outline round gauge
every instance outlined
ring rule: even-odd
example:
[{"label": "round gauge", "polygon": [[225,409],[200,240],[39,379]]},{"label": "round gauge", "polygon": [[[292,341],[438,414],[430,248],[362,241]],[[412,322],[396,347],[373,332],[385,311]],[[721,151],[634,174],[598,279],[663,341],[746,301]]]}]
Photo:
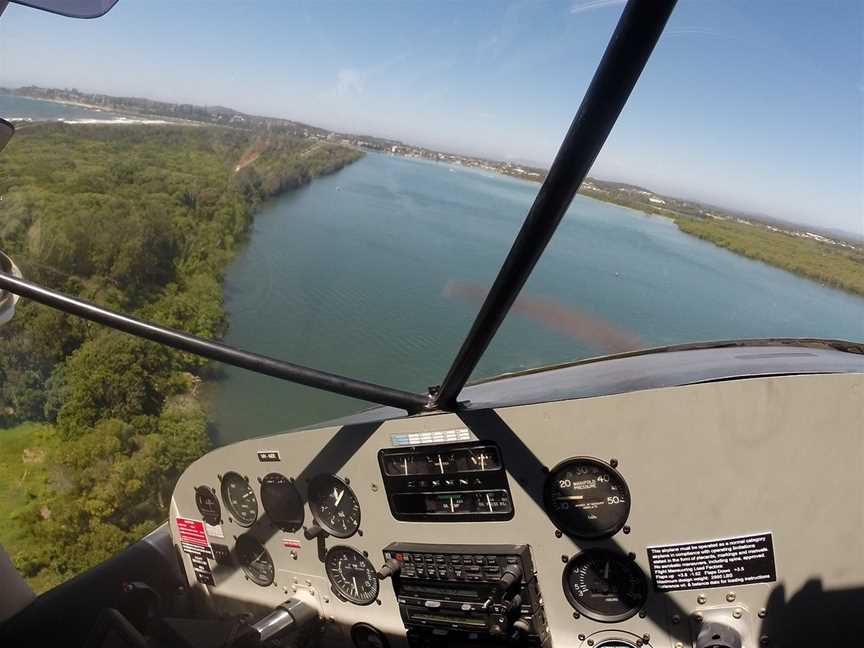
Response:
[{"label": "round gauge", "polygon": [[259,586],[266,587],[273,583],[275,574],[275,567],[269,552],[260,542],[247,533],[237,538],[234,551],[237,562],[247,577]]},{"label": "round gauge", "polygon": [[576,555],[566,565],[563,575],[563,584],[565,595],[572,606],[586,617],[603,622],[618,622],[629,618],[638,612],[645,602],[647,594],[647,580],[634,560],[625,555],[605,549],[592,549]]},{"label": "round gauge", "polygon": [[292,532],[296,531],[302,526],[304,519],[304,508],[302,499],[295,485],[293,480],[275,472],[267,475],[261,480],[261,500],[264,510],[276,526],[286,531]]},{"label": "round gauge", "polygon": [[223,502],[233,517],[235,522],[241,526],[249,527],[256,521],[258,514],[258,502],[254,492],[249,484],[247,479],[235,472],[228,472],[223,475],[221,483],[221,493]]},{"label": "round gauge", "polygon": [[626,523],[630,508],[630,494],[626,483],[618,471],[608,464],[590,457],[575,457],[558,464],[547,476],[544,487],[544,506],[547,514],[558,529],[572,537],[583,539],[596,539],[611,536],[621,529]]},{"label": "round gauge", "polygon": [[207,486],[199,486],[195,488],[195,499],[196,505],[204,521],[211,525],[217,525],[221,523],[221,506],[215,494],[215,490]]},{"label": "round gauge", "polygon": [[368,559],[351,547],[337,545],[328,550],[325,556],[325,570],[335,594],[342,599],[358,605],[368,605],[376,600],[379,588],[378,580],[375,569]]},{"label": "round gauge", "polygon": [[353,491],[346,482],[335,476],[325,474],[316,476],[309,484],[308,491],[308,498],[310,509],[318,525],[332,536],[339,538],[349,538],[359,529],[361,514],[359,503]]}]

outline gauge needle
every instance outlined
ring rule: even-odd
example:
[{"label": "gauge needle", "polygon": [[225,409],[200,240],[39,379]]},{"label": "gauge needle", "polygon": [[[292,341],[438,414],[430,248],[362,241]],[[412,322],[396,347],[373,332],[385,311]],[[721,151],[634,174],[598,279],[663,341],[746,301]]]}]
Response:
[{"label": "gauge needle", "polygon": [[334,486],[333,496],[334,494],[335,505],[338,506],[343,496],[345,491],[339,491],[337,494],[337,490]]},{"label": "gauge needle", "polygon": [[570,496],[559,496],[554,499],[558,500],[580,500],[584,499],[584,495],[572,495]]},{"label": "gauge needle", "polygon": [[404,473],[407,477],[408,473],[407,462],[407,458],[403,458],[403,463]]},{"label": "gauge needle", "polygon": [[487,504],[489,508],[489,512],[492,513],[493,511],[490,495],[487,492],[486,497]]},{"label": "gauge needle", "polygon": [[439,468],[442,474],[444,473],[444,471],[442,459],[440,453],[438,456],[438,462]]},{"label": "gauge needle", "polygon": [[356,581],[356,577],[352,577],[353,586],[354,590],[355,596],[358,596],[359,594],[358,586]]},{"label": "gauge needle", "polygon": [[481,453],[479,456],[480,460],[481,471],[485,471],[485,453]]},{"label": "gauge needle", "polygon": [[451,513],[452,512],[454,512],[453,497],[449,497]]},{"label": "gauge needle", "polygon": [[604,580],[608,580],[609,576],[609,571],[610,565],[609,561],[606,561],[604,569],[604,574],[603,576]]}]

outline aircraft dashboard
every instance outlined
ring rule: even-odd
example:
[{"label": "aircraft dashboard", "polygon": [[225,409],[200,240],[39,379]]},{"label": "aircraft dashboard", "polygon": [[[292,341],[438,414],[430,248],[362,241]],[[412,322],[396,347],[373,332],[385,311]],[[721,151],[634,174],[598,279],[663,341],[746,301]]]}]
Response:
[{"label": "aircraft dashboard", "polygon": [[174,491],[170,525],[188,579],[212,614],[263,614],[288,600],[304,600],[324,622],[308,645],[401,646],[570,646],[588,648],[783,646],[784,628],[796,627],[860,597],[864,576],[864,550],[857,538],[864,527],[864,496],[860,487],[864,382],[862,374],[763,377],[648,390],[598,397],[332,426],[243,441],[211,452],[188,468]]}]

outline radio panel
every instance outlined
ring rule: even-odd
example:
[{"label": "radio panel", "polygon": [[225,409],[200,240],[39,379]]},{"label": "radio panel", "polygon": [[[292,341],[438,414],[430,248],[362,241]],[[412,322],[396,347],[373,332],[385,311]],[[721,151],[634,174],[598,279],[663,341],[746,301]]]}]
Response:
[{"label": "radio panel", "polygon": [[492,442],[470,442],[455,444],[386,449],[379,451],[378,458],[391,512],[396,520],[407,521],[445,522],[510,520],[514,514],[513,504],[503,460],[499,448]]},{"label": "radio panel", "polygon": [[469,640],[472,646],[509,645],[514,640],[525,646],[546,646],[548,638],[547,625],[528,545],[441,545],[410,543],[391,543],[384,551],[385,564],[391,577],[411,647],[453,646]]}]

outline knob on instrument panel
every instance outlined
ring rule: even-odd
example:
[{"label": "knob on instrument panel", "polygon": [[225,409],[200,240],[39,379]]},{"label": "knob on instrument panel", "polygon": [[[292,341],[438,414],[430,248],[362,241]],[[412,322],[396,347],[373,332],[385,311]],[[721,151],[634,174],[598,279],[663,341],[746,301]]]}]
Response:
[{"label": "knob on instrument panel", "polygon": [[389,558],[384,564],[376,573],[378,580],[384,580],[389,577],[398,575],[401,569],[401,562],[395,558]]}]

